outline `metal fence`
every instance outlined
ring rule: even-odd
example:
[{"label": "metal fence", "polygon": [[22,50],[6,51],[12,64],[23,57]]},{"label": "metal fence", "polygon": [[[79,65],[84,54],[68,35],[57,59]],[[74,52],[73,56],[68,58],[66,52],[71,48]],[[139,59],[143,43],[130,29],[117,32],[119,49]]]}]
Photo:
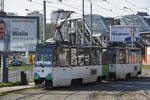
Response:
[{"label": "metal fence", "polygon": [[[33,79],[33,70],[9,70],[8,73],[8,81],[11,82],[18,82],[16,81],[20,82],[21,80],[21,72],[24,72],[26,75],[28,81],[32,81]],[[2,81],[1,76],[1,72],[0,75],[0,81]]]}]

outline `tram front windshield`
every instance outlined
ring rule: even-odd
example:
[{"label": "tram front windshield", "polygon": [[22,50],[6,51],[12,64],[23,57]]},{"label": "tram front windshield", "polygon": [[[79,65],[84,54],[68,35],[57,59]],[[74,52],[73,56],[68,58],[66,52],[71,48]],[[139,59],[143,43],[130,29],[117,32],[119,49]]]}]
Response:
[{"label": "tram front windshield", "polygon": [[37,47],[36,50],[36,67],[51,67],[53,63],[52,64],[53,60],[53,48],[52,47],[44,46],[46,47],[42,46],[44,47]]}]

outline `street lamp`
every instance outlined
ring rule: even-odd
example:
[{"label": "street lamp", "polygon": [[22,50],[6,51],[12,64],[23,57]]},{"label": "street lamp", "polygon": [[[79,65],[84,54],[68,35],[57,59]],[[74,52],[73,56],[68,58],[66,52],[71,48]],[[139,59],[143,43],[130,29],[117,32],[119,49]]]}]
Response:
[{"label": "street lamp", "polygon": [[45,41],[46,28],[46,1],[44,0],[43,3],[43,14],[44,12],[43,16],[44,20],[43,21],[43,41]]},{"label": "street lamp", "polygon": [[0,11],[4,11],[4,0],[1,0],[0,3],[1,1],[0,6]]},{"label": "street lamp", "polygon": [[124,9],[128,9],[129,10],[133,13],[132,20],[133,23],[132,28],[133,29],[132,34],[132,38],[131,39],[132,43],[132,47],[133,47],[134,37],[135,34],[134,29],[134,11],[132,9],[125,6]]},{"label": "street lamp", "polygon": [[[43,41],[45,41],[46,28],[46,2],[48,1],[44,0],[43,1]],[[29,9],[25,9],[27,11],[31,11]],[[28,0],[31,2],[33,0]],[[51,3],[50,1],[49,3]]]}]

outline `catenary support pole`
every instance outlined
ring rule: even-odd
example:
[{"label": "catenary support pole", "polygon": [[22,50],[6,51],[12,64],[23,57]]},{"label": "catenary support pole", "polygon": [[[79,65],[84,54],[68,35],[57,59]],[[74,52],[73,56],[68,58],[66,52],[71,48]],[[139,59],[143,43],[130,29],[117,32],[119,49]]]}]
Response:
[{"label": "catenary support pole", "polygon": [[43,11],[44,9],[43,13],[44,11],[43,18],[44,18],[43,21],[43,41],[45,41],[46,29],[46,1],[44,0],[43,3]]},{"label": "catenary support pole", "polygon": [[1,74],[2,72],[1,77],[2,80],[0,81],[4,82],[8,82],[8,58],[6,53],[1,53]]}]

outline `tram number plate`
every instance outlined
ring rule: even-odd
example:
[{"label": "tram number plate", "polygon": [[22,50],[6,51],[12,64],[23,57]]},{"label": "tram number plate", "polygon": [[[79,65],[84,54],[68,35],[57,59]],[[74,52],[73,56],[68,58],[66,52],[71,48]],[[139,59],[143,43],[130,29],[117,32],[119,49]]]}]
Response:
[{"label": "tram number plate", "polygon": [[95,69],[91,69],[91,75],[96,75],[97,74],[97,70]]}]

